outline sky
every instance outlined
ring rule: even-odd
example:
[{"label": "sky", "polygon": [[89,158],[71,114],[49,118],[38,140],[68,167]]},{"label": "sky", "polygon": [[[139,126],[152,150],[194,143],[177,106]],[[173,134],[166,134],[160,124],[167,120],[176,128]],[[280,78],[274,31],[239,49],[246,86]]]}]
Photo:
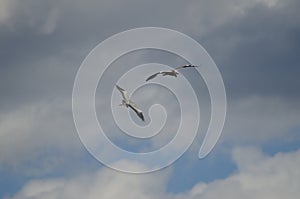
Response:
[{"label": "sky", "polygon": [[[45,0],[38,1],[28,0],[0,0],[0,193],[0,198],[11,199],[103,198],[103,199],[116,198],[207,199],[220,197],[225,198],[297,198],[300,194],[300,91],[300,62],[299,58],[300,46],[300,2],[296,0],[189,0],[185,1],[173,0],[159,1],[117,0],[113,1]],[[227,97],[227,112],[226,121],[220,139],[211,153],[203,159],[198,159],[198,151],[204,135],[202,128],[206,129],[210,117],[209,96],[202,80],[191,70],[181,72],[193,85],[200,85],[194,87],[201,110],[200,128],[197,138],[183,156],[171,165],[161,170],[144,174],[128,174],[108,168],[93,157],[82,144],[76,130],[72,114],[72,89],[78,69],[85,58],[96,45],[113,35],[126,30],[139,27],[163,27],[179,31],[191,37],[203,46],[216,63],[223,78]],[[106,115],[112,86],[107,89],[101,87],[101,81],[97,89],[97,115],[108,132],[110,138],[124,148],[147,150],[163,146],[170,137],[168,129],[177,127],[179,119],[175,104],[166,103],[172,94],[154,86],[148,88],[151,95],[143,95],[143,87],[134,94],[135,100],[150,97],[143,105],[148,108],[154,95],[169,113],[161,137],[137,145],[135,140],[127,140],[115,127],[111,116]],[[146,50],[141,52],[134,52],[122,57],[115,62],[102,81],[107,81],[113,85],[119,76],[114,75],[123,66],[123,72],[138,64],[157,62],[169,65],[186,64],[186,61],[165,52]],[[125,166],[132,169],[139,168],[138,164],[128,161]]]}]

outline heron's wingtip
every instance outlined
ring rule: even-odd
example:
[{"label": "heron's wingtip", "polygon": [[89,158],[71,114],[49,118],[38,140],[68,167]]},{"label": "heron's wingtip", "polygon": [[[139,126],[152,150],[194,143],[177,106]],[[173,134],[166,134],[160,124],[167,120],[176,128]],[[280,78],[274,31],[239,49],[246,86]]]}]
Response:
[{"label": "heron's wingtip", "polygon": [[116,88],[121,91],[122,90],[123,91],[125,89],[123,89],[119,86],[116,84],[115,83]]}]

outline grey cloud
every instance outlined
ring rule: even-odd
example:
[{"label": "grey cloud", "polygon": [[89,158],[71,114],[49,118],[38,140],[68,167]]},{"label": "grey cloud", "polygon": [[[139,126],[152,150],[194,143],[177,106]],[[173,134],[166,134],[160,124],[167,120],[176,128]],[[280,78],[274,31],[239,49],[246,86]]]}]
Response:
[{"label": "grey cloud", "polygon": [[[142,26],[162,26],[176,29],[193,36],[205,47],[217,63],[224,77],[229,97],[253,95],[282,95],[294,97],[298,97],[297,88],[299,84],[297,61],[297,52],[299,52],[299,25],[296,21],[299,17],[296,11],[298,1],[291,1],[279,2],[273,6],[268,7],[270,1],[257,1],[250,3],[243,1],[237,4],[230,1],[226,3],[211,1],[205,1],[198,3],[190,1],[184,3],[180,1],[164,2],[143,2],[137,1],[123,2],[85,1],[87,2],[74,1],[70,4],[68,0],[61,2],[43,1],[37,4],[30,1],[15,1],[13,16],[16,16],[8,22],[15,28],[5,28],[0,31],[1,57],[1,92],[8,92],[7,98],[17,99],[26,96],[32,100],[32,93],[36,93],[34,98],[45,96],[49,93],[53,93],[57,96],[67,92],[70,97],[70,90],[77,70],[81,62],[90,50],[98,43],[111,35],[130,28]],[[219,3],[225,8],[220,9]],[[16,80],[23,82],[22,84],[16,82]],[[43,34],[43,30],[49,33]]]},{"label": "grey cloud", "polygon": [[[2,110],[14,110],[43,100],[50,101],[56,99],[63,99],[69,102],[68,108],[71,109],[71,93],[76,72],[81,62],[94,45],[112,34],[135,26],[154,25],[169,27],[188,33],[195,37],[199,34],[198,41],[202,43],[218,64],[223,75],[229,98],[236,97],[245,97],[252,95],[290,97],[298,97],[299,93],[297,89],[299,84],[297,61],[299,23],[292,21],[300,16],[295,10],[299,2],[295,1],[279,2],[273,6],[268,7],[264,0],[251,3],[244,1],[236,5],[231,0],[228,4],[223,2],[224,10],[218,8],[219,2],[213,1],[205,1],[198,3],[192,1],[184,2],[178,1],[172,2],[139,2],[135,1],[127,2],[80,1],[68,2],[70,1],[56,2],[44,1],[35,5],[32,1],[15,2],[13,17],[5,22],[13,24],[12,28],[5,28],[0,30],[1,56],[1,72],[0,87],[2,95],[0,103]],[[43,34],[41,30],[49,25],[47,34]],[[294,101],[285,99],[284,103],[294,103]],[[201,92],[197,92],[198,98],[203,96]],[[141,56],[143,60],[149,61],[146,56]],[[32,21],[32,25],[25,22]],[[259,110],[254,114],[260,114]],[[152,13],[155,8],[156,14]]]},{"label": "grey cloud", "polygon": [[300,50],[299,45],[300,40],[298,35],[300,31],[300,24],[294,21],[300,17],[295,11],[299,6],[296,1],[289,1],[287,2],[279,2],[279,5],[270,8],[259,4],[248,10],[242,15],[225,23],[218,27],[210,34],[202,37],[205,46],[215,59],[221,70],[228,90],[229,97],[245,97],[251,95],[276,96],[291,98],[299,98],[298,88],[300,84],[298,76],[299,72],[299,68],[298,55]]},{"label": "grey cloud", "polygon": [[[16,164],[10,155],[18,153],[17,149],[24,152],[24,157],[33,151],[40,150],[48,150],[41,145],[31,148],[30,138],[40,139],[43,144],[48,143],[47,147],[58,147],[58,151],[70,150],[81,146],[77,139],[67,148],[60,148],[62,144],[55,141],[67,138],[73,139],[77,136],[72,122],[71,107],[71,95],[74,78],[81,62],[94,46],[113,34],[135,27],[146,26],[161,26],[181,31],[191,36],[204,46],[216,62],[222,73],[230,102],[229,107],[227,126],[223,135],[225,142],[235,137],[245,141],[255,142],[272,138],[274,133],[277,138],[281,139],[285,132],[299,123],[294,119],[299,115],[295,108],[298,104],[300,80],[298,76],[299,72],[299,55],[300,47],[299,0],[278,1],[273,5],[271,0],[241,1],[155,1],[148,2],[134,1],[68,1],[34,1],[30,0],[20,1],[15,1],[10,5],[6,4],[6,13],[0,11],[0,90],[1,94],[0,105],[1,113],[8,113],[25,110],[24,107],[33,106],[41,102],[63,101],[68,114],[54,106],[53,111],[49,111],[50,116],[44,115],[32,132],[24,131],[28,138],[16,136],[22,144],[18,148],[7,152],[2,156],[2,160]],[[198,97],[203,97],[203,88],[196,88]],[[152,61],[146,56],[139,55],[140,61]],[[51,116],[60,118],[60,114],[64,115],[61,121],[56,123]],[[178,61],[163,60],[166,58],[156,57],[166,63],[173,63]],[[64,133],[60,135],[58,126],[66,128]],[[193,74],[182,72],[191,76],[193,82],[198,78]],[[42,127],[48,127],[57,132],[44,131]],[[205,117],[209,117],[209,108],[205,108]],[[4,143],[1,149],[5,150],[11,147]],[[22,118],[30,119],[30,115],[26,115],[26,110]],[[11,125],[15,128],[23,124],[20,120],[17,125]],[[249,96],[258,96],[255,101]],[[285,119],[279,115],[289,115]],[[253,127],[257,132],[252,134]],[[1,126],[1,136],[4,131]],[[8,0],[2,0],[5,4]],[[249,102],[248,106],[244,105]]]},{"label": "grey cloud", "polygon": [[293,133],[293,129],[299,127],[299,118],[298,120],[300,106],[299,102],[295,102],[291,103],[289,99],[268,97],[250,97],[240,100],[231,100],[228,105],[228,111],[226,123],[221,138],[221,142],[224,142],[230,145],[243,145],[248,144],[257,145],[261,145],[272,142],[277,141],[288,144],[293,141],[299,141],[300,138],[297,134]]}]

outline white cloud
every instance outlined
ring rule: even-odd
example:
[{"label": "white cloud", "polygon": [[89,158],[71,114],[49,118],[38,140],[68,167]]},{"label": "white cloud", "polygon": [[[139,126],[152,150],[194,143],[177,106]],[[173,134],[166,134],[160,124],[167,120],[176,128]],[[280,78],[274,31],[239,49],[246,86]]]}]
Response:
[{"label": "white cloud", "polygon": [[216,181],[206,185],[205,187],[198,185],[191,191],[198,192],[193,198],[205,198],[203,199],[216,198],[222,196],[222,198],[267,198],[265,199],[296,198],[300,195],[300,191],[298,188],[300,185],[300,172],[298,168],[300,161],[300,150],[293,152],[282,154],[284,153],[279,153],[272,157],[267,157],[256,149],[250,148],[236,148],[233,153],[233,158],[238,166],[238,172],[235,174],[225,179]]},{"label": "white cloud", "polygon": [[[63,156],[76,156],[78,151],[82,151],[83,146],[80,142],[73,122],[70,107],[66,104],[70,101],[65,102],[58,101],[50,103],[42,103],[22,108],[8,112],[1,112],[0,117],[0,169],[7,166],[16,171],[36,176],[42,173],[47,173],[52,171],[69,159]],[[227,143],[232,143],[240,145],[244,143],[262,144],[272,139],[274,140],[289,141],[291,135],[287,133],[289,129],[299,124],[297,115],[299,115],[299,109],[295,108],[297,104],[288,104],[284,101],[279,99],[257,98],[251,98],[239,101],[235,101],[230,107],[226,125],[223,133],[221,139]],[[27,162],[36,164],[28,168],[22,169]],[[62,155],[60,156],[49,153],[53,150]],[[199,145],[195,145],[191,149],[198,150]],[[157,144],[155,139],[153,144]],[[223,145],[220,141],[218,145]],[[38,163],[36,159],[40,160]]]},{"label": "white cloud", "polygon": [[[28,175],[37,175],[41,172],[46,173],[52,170],[54,167],[59,165],[66,161],[66,159],[61,157],[62,154],[74,155],[76,151],[81,150],[81,144],[74,133],[75,131],[70,111],[66,109],[66,102],[57,101],[55,102],[47,102],[39,103],[22,107],[17,110],[7,111],[2,111],[0,115],[0,169],[6,168],[10,168],[14,171],[25,173]],[[52,154],[51,151],[59,151],[60,156]],[[23,169],[26,164],[29,168]],[[34,164],[32,167],[28,165]],[[40,168],[36,170],[39,166]]]},{"label": "white cloud", "polygon": [[[167,199],[171,198],[184,199],[197,199],[201,198],[206,199],[217,198],[221,196],[225,199],[238,198],[267,198],[265,199],[297,198],[300,193],[299,187],[300,185],[300,170],[298,169],[300,162],[300,150],[294,152],[284,153],[279,153],[272,157],[267,156],[257,149],[251,148],[237,148],[232,151],[233,159],[238,166],[238,169],[236,173],[224,179],[215,181],[207,184],[201,182],[195,185],[192,189],[182,193],[172,194],[166,191],[167,182],[170,176],[169,170],[162,171],[145,175],[130,175],[118,172],[108,169],[101,169],[97,172],[92,174],[87,174],[67,179],[33,180],[29,182],[16,194],[10,199],[21,199],[38,198],[40,199],[49,198],[53,199],[58,198],[86,198],[90,199],[99,198],[105,199],[110,198],[136,198],[140,199],[155,198]],[[129,164],[127,166],[136,166]]]},{"label": "white cloud", "polygon": [[[37,198],[41,199],[48,198],[88,198],[86,199],[100,198],[104,199],[109,198],[123,198],[138,199],[163,198],[165,191],[165,185],[168,178],[168,172],[162,172],[144,175],[131,175],[104,168],[95,173],[82,175],[69,179],[36,180],[31,181],[24,186],[20,192],[13,197],[14,199]],[[127,165],[133,167],[136,165]]]}]

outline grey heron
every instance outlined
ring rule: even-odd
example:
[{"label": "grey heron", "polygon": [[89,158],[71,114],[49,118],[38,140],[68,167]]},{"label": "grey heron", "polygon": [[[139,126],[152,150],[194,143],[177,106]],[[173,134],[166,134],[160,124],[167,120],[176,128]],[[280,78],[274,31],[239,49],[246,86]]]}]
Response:
[{"label": "grey heron", "polygon": [[145,80],[148,81],[154,78],[158,75],[166,76],[167,75],[177,77],[179,74],[178,70],[183,68],[194,67],[199,67],[194,65],[188,64],[190,65],[185,65],[177,67],[173,70],[167,71],[161,71],[154,74],[150,76]]},{"label": "grey heron", "polygon": [[142,121],[144,121],[144,117],[142,112],[136,105],[136,104],[131,101],[127,92],[127,91],[117,85],[116,86],[116,87],[120,92],[123,98],[122,103],[121,102],[120,106],[126,106],[127,108],[130,107],[138,116]]}]

